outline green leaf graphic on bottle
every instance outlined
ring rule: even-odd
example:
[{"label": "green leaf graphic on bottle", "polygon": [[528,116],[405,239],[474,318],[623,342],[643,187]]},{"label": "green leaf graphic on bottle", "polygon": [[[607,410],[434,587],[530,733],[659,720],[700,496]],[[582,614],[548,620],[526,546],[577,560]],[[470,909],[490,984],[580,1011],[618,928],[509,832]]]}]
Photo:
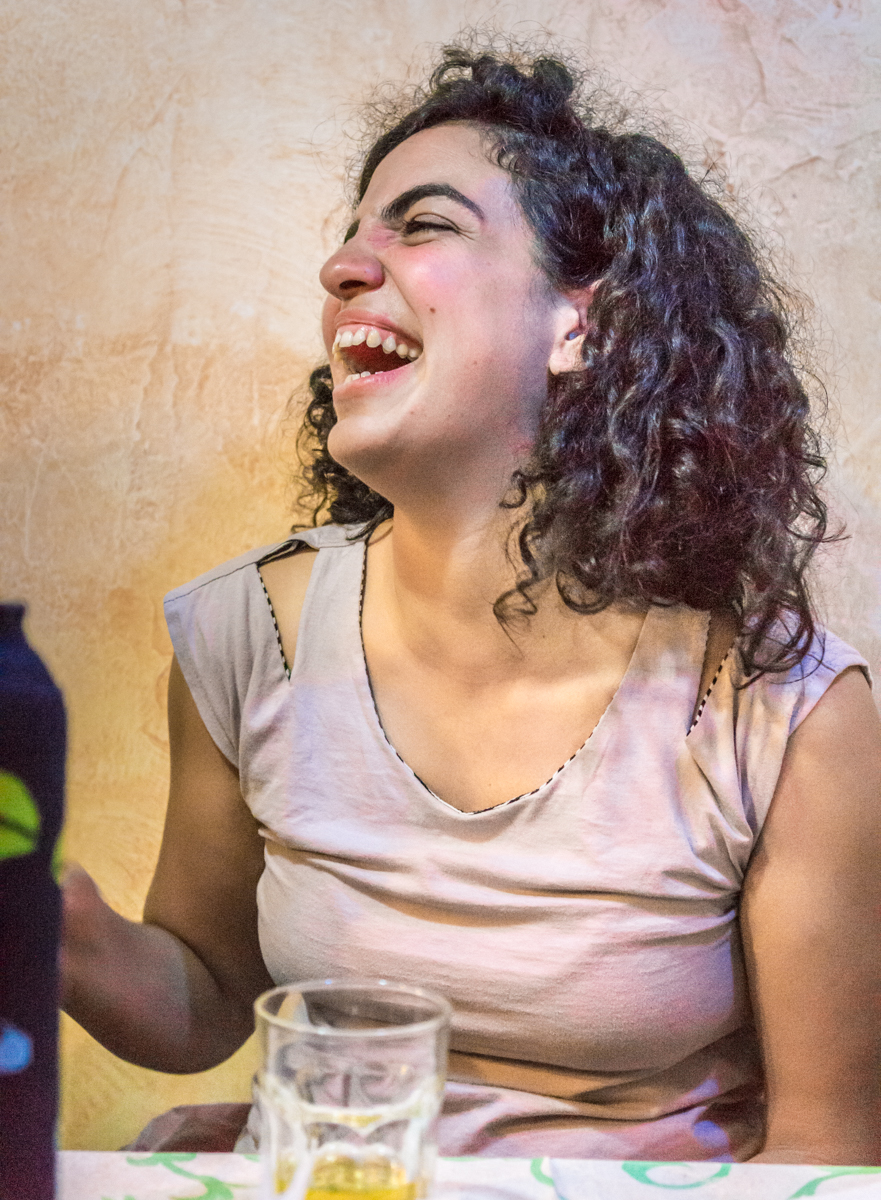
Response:
[{"label": "green leaf graphic on bottle", "polygon": [[0,770],[0,860],[25,856],[36,851],[40,830],[40,814],[23,782],[16,776]]}]

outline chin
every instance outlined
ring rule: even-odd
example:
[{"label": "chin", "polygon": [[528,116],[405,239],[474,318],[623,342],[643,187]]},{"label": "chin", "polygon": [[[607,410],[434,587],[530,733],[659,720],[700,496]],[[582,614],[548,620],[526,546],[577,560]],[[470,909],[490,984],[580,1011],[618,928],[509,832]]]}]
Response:
[{"label": "chin", "polygon": [[328,449],[333,458],[352,475],[395,506],[404,506],[415,499],[423,500],[437,489],[448,491],[452,481],[459,478],[461,471],[461,459],[447,439],[428,445],[416,445],[406,442],[400,430],[378,429],[372,422],[369,428],[354,420],[345,419],[333,427],[328,438]]},{"label": "chin", "polygon": [[366,424],[352,418],[345,418],[333,426],[328,436],[327,447],[333,459],[354,476],[381,495],[385,495],[381,480],[387,479],[400,459],[400,453],[395,451],[393,439],[375,428],[365,428]]}]

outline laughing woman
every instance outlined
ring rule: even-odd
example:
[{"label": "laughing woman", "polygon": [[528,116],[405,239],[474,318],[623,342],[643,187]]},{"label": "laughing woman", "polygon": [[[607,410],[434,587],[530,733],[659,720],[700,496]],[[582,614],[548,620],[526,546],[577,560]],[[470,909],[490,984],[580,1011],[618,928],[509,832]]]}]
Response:
[{"label": "laughing woman", "polygon": [[164,1071],[196,1071],[223,1060],[250,1034],[252,1000],[267,986],[300,978],[383,974],[439,989],[456,1010],[440,1152],[450,1154],[875,1163],[881,1160],[878,1010],[881,739],[862,657],[814,622],[804,572],[825,528],[806,394],[787,353],[788,321],[742,230],[662,144],[598,125],[564,65],[449,49],[417,106],[390,124],[366,157],[350,230],[321,272],[328,366],[315,371],[304,431],[309,484],[325,523],[226,564],[170,594],[165,605],[176,654],[169,695],[173,777],[163,847],[141,925],[112,914],[81,871],[68,879],[67,1009],[122,1057]]}]

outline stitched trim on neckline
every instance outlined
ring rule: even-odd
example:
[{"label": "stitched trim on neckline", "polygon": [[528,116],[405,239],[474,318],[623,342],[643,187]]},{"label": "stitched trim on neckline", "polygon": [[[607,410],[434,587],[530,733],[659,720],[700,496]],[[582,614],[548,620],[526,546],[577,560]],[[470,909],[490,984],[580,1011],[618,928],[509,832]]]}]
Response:
[{"label": "stitched trim on neckline", "polygon": [[716,671],[697,709],[694,717],[688,731],[687,736],[692,732],[697,725],[713,690],[719,678],[726,663],[731,655],[731,649],[729,649]]},{"label": "stitched trim on neckline", "polygon": [[278,647],[285,673],[289,680],[291,676],[291,667],[288,663],[285,654],[279,627],[271,599],[267,590],[261,573],[259,568],[260,564],[255,564],[262,589],[266,598],[274,628]]},{"label": "stitched trim on neckline", "polygon": [[260,569],[263,565],[295,555],[300,552],[306,543],[293,536],[259,560],[254,565],[256,569],[261,586],[265,596],[273,624],[279,651],[286,677],[290,680],[293,667],[287,661],[275,611]]},{"label": "stitched trim on neckline", "polygon": [[[464,816],[480,815],[506,807],[518,801],[530,798],[548,787],[573,760],[584,751],[609,708],[614,701],[630,668],[633,658],[629,661],[621,680],[610,701],[582,744],[558,767],[548,779],[533,789],[481,810],[462,810],[444,800],[426,784],[400,754],[389,738],[381,720],[367,663],[363,635],[363,613],[366,585],[368,543],[364,543],[359,600],[358,619],[359,637],[363,664],[376,720],[385,741],[397,758],[413,775],[424,789],[442,804]],[[642,626],[637,639],[637,646],[642,635]],[[635,656],[636,646],[632,652]]]}]

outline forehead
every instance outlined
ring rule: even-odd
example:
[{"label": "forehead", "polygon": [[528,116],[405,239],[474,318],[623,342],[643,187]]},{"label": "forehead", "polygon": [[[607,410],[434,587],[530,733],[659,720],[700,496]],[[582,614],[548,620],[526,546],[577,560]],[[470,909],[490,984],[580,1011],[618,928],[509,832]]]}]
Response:
[{"label": "forehead", "polygon": [[489,158],[491,144],[483,131],[468,124],[445,124],[415,134],[391,151],[378,165],[357,211],[360,217],[376,211],[405,191],[422,184],[443,182],[453,186],[483,207],[519,214],[508,174]]}]

